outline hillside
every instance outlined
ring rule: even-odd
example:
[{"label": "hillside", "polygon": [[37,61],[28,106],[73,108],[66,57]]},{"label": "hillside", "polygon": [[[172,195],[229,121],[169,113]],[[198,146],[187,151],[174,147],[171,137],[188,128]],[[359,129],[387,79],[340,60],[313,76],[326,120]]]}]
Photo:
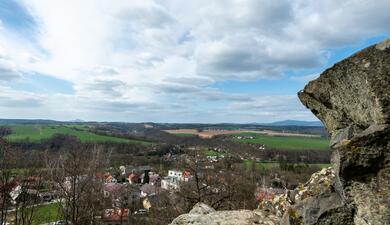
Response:
[{"label": "hillside", "polygon": [[308,121],[290,120],[285,120],[283,121],[279,121],[271,123],[265,124],[262,125],[275,126],[300,126],[317,127],[323,127],[323,124],[319,121]]},{"label": "hillside", "polygon": [[149,142],[111,136],[100,135],[93,133],[89,131],[89,127],[84,125],[10,125],[11,131],[12,133],[5,138],[12,142],[19,141],[23,141],[38,142],[47,139],[51,137],[55,134],[61,134],[72,135],[78,137],[81,141],[86,142],[106,142],[127,143],[131,143],[150,144]]}]

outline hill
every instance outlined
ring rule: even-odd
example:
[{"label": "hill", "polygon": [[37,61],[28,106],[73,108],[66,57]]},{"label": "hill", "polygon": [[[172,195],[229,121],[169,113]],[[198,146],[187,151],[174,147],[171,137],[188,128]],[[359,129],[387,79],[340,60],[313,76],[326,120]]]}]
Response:
[{"label": "hill", "polygon": [[323,127],[323,124],[319,121],[308,121],[290,120],[285,120],[283,121],[279,121],[271,123],[264,123],[261,125],[276,126],[294,126],[311,127]]},{"label": "hill", "polygon": [[107,142],[132,143],[147,144],[151,144],[151,142],[144,141],[125,138],[110,136],[96,134],[90,131],[90,127],[83,125],[42,125],[44,124],[36,125],[22,125],[8,125],[11,129],[11,134],[5,137],[8,140],[12,142],[18,141],[22,141],[37,142],[47,139],[51,137],[55,134],[63,134],[70,135],[78,137],[81,141],[86,142]]}]

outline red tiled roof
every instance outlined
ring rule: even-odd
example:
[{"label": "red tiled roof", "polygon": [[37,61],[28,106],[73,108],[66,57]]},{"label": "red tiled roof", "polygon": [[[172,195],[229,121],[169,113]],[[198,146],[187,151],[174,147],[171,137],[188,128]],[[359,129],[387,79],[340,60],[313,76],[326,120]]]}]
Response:
[{"label": "red tiled roof", "polygon": [[113,192],[121,190],[125,188],[126,186],[123,184],[113,183],[109,183],[104,185],[104,190],[109,192]]},{"label": "red tiled roof", "polygon": [[182,177],[190,177],[190,172],[188,171],[184,171],[182,175],[184,176]]},{"label": "red tiled roof", "polygon": [[106,209],[104,212],[102,219],[106,221],[114,221],[127,220],[129,215],[129,209]]}]

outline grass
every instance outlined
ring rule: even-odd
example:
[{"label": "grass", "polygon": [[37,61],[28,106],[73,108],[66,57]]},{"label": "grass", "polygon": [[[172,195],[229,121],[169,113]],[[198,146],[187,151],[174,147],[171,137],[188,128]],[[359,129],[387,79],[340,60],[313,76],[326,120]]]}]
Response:
[{"label": "grass", "polygon": [[173,134],[180,137],[190,137],[195,136],[195,134],[191,134],[181,133],[175,133],[177,134]]},{"label": "grass", "polygon": [[239,134],[235,134],[229,135],[234,137],[243,136],[251,136],[255,139],[233,139],[240,142],[250,143],[263,144],[267,147],[275,149],[296,150],[329,150],[329,140],[324,138],[304,137],[299,137],[277,136],[272,136],[253,133],[243,133]]},{"label": "grass", "polygon": [[[27,213],[31,213],[31,209],[33,212],[31,224],[34,225],[39,225],[52,222],[63,219],[63,217],[60,212],[60,203],[52,203],[50,204],[35,206],[32,208],[28,208],[24,209],[30,211]],[[15,212],[11,212],[13,213],[10,215],[10,219],[12,222],[15,218]]]},{"label": "grass", "polygon": [[59,203],[53,203],[51,204],[39,206],[33,210],[35,210],[35,212],[33,218],[32,225],[37,225],[52,222],[63,219],[61,218],[63,217],[59,214],[59,210],[60,206]]},{"label": "grass", "polygon": [[11,135],[6,137],[9,141],[13,142],[18,141],[23,141],[38,142],[49,138],[58,133],[63,134],[76,136],[78,138],[83,142],[105,142],[136,143],[143,144],[147,145],[152,143],[150,142],[142,141],[116,137],[100,135],[92,133],[88,131],[88,127],[84,126],[71,125],[14,125],[10,127],[12,131]]}]

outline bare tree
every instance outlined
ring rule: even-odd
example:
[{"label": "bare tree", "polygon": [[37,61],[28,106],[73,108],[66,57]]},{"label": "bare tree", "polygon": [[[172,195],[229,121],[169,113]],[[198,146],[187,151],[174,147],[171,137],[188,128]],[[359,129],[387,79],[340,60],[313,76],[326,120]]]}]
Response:
[{"label": "bare tree", "polygon": [[11,200],[10,192],[11,192],[14,185],[11,168],[12,170],[14,162],[14,157],[11,150],[9,145],[2,139],[0,137],[0,221],[3,222],[7,221],[8,217],[8,211],[12,205]]},{"label": "bare tree", "polygon": [[51,179],[57,192],[62,202],[62,212],[65,220],[75,225],[88,224],[97,224],[96,216],[101,214],[103,194],[102,190],[103,181],[98,179],[95,174],[102,171],[107,162],[107,157],[103,152],[101,148],[95,145],[83,144],[73,138],[69,138],[67,144],[63,147],[61,152],[56,158],[50,157],[47,158],[47,166],[49,169]]},{"label": "bare tree", "polygon": [[24,173],[19,177],[19,185],[21,189],[20,193],[14,201],[15,205],[14,218],[15,216],[14,223],[16,225],[28,225],[32,224],[33,218],[39,203],[41,199],[40,200],[39,190],[42,185],[43,179],[43,174],[42,170],[38,170],[33,168],[24,169]]},{"label": "bare tree", "polygon": [[180,195],[184,198],[188,211],[195,203],[202,202],[216,209],[230,209],[255,208],[255,201],[254,194],[256,186],[253,181],[253,177],[248,174],[244,171],[205,169],[205,162],[202,162],[200,157],[192,155],[186,161],[185,167],[188,169],[193,177],[189,182],[183,182],[180,189]]}]

